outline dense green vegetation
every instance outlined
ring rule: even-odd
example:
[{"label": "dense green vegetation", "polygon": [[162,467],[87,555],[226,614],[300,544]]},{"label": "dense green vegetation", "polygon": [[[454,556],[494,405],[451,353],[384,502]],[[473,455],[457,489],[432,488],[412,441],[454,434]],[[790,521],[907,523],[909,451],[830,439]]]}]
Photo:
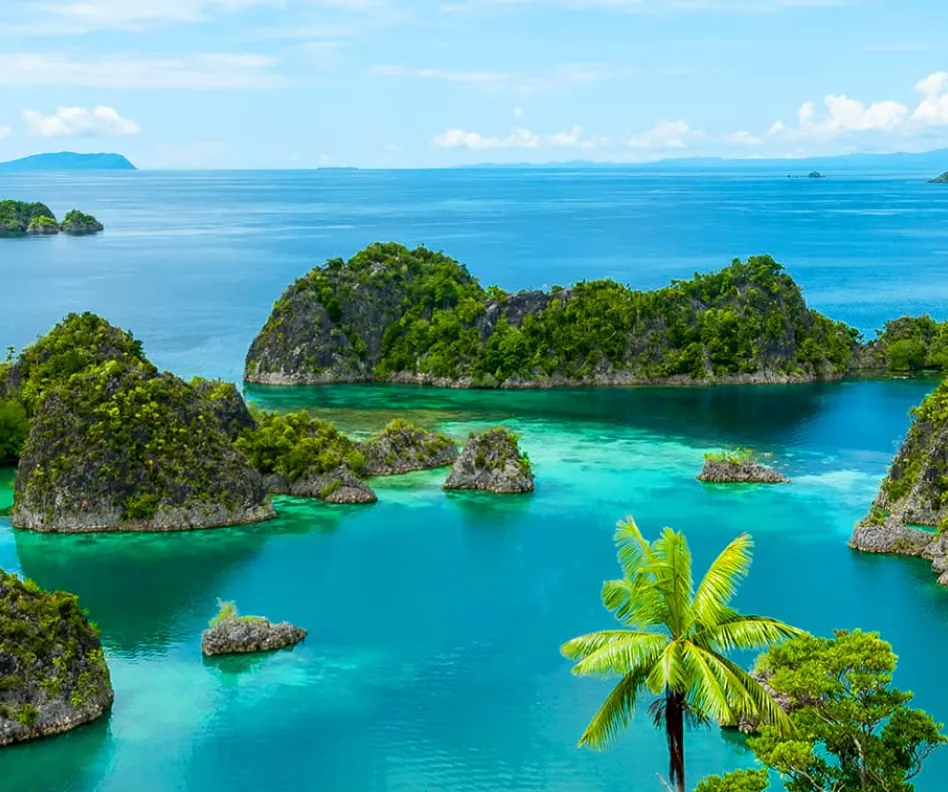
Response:
[{"label": "dense green vegetation", "polygon": [[357,474],[361,472],[366,461],[358,446],[330,423],[316,418],[304,411],[283,414],[263,411],[256,413],[256,427],[242,431],[234,444],[258,471],[264,474],[276,473],[292,483],[306,475],[326,473],[344,465]]},{"label": "dense green vegetation", "polygon": [[916,317],[905,316],[887,322],[875,341],[869,345],[870,354],[878,359],[877,366],[885,368],[894,373],[916,373],[923,370],[943,370],[948,368],[948,322],[937,322],[927,315]]},{"label": "dense green vegetation", "polygon": [[152,373],[157,371],[145,358],[141,343],[128,332],[115,327],[97,315],[88,312],[81,314],[71,313],[48,333],[21,352],[10,373],[10,383],[31,413],[38,407],[49,388],[67,383],[71,376],[109,361],[130,361]]},{"label": "dense green vegetation", "polygon": [[104,696],[111,687],[109,671],[103,656],[96,628],[88,622],[74,595],[62,592],[46,593],[31,581],[0,571],[0,701],[0,720],[14,720],[24,726],[33,726],[39,713],[34,703],[42,698],[47,700],[62,698],[76,710]]},{"label": "dense green vegetation", "polygon": [[581,736],[579,744],[598,748],[608,746],[630,721],[640,697],[652,697],[650,711],[656,724],[665,728],[670,760],[669,777],[677,792],[685,792],[684,736],[685,721],[735,723],[743,716],[768,725],[776,736],[791,734],[790,718],[756,680],[726,656],[729,651],[766,647],[800,631],[772,618],[740,615],[730,604],[740,581],[750,568],[752,543],[748,535],[739,536],[720,553],[696,588],[692,579],[690,550],[683,535],[666,527],[657,541],[647,541],[631,518],[620,523],[615,536],[623,578],[604,583],[602,601],[623,626],[578,637],[562,646],[563,655],[576,662],[572,672],[580,676],[619,677],[619,681]]},{"label": "dense green vegetation", "polygon": [[232,447],[208,400],[201,398],[192,386],[169,374],[156,374],[150,365],[130,357],[87,367],[49,390],[32,420],[31,429],[22,454],[16,494],[17,508],[46,511],[51,521],[55,512],[82,514],[86,510],[120,511],[122,521],[140,521],[152,519],[160,506],[187,507],[193,504],[219,504],[236,511],[244,499],[255,500],[254,483],[245,475],[250,470]]},{"label": "dense green vegetation", "polygon": [[765,792],[769,786],[770,780],[768,772],[763,769],[736,771],[719,776],[710,776],[703,778],[695,788],[695,792]]},{"label": "dense green vegetation", "polygon": [[768,726],[748,742],[758,759],[784,777],[786,792],[822,792],[826,790],[852,790],[856,792],[909,792],[915,788],[911,782],[933,751],[946,742],[940,728],[926,712],[909,706],[913,696],[891,686],[897,659],[890,645],[873,633],[856,632],[838,631],[833,639],[801,636],[771,648],[758,663],[774,692],[788,699],[793,734],[778,733]]},{"label": "dense green vegetation", "polygon": [[47,206],[41,203],[32,203],[10,200],[0,200],[0,237],[21,236],[26,234],[32,221],[42,218],[50,218],[55,224],[55,215]]},{"label": "dense green vegetation", "polygon": [[570,289],[509,295],[494,287],[484,290],[462,265],[442,254],[388,243],[372,245],[346,262],[336,258],[297,281],[279,301],[248,355],[248,377],[259,378],[271,371],[338,378],[385,378],[400,374],[455,379],[469,376],[476,385],[493,386],[508,380],[559,377],[581,379],[618,374],[640,379],[679,377],[698,379],[762,373],[791,376],[833,376],[847,370],[858,333],[807,308],[799,288],[772,258],[761,255],[653,292],[634,291],[608,279],[577,284]]},{"label": "dense green vegetation", "polygon": [[56,234],[61,230],[68,234],[79,235],[96,233],[103,230],[102,224],[94,217],[75,209],[68,212],[60,225],[53,212],[44,204],[36,202],[32,203],[10,200],[0,200],[0,237],[12,237],[30,234]]},{"label": "dense green vegetation", "polygon": [[[900,450],[881,486],[881,491],[887,503],[891,506],[906,498],[919,483],[923,483],[925,491],[922,495],[928,502],[927,506],[936,513],[948,505],[948,459],[940,443],[933,444],[933,438],[941,437],[948,428],[948,382],[943,382],[918,405],[911,410],[912,424]],[[928,474],[922,479],[922,473],[927,470]]]},{"label": "dense green vegetation", "polygon": [[457,456],[457,447],[455,441],[442,433],[430,432],[403,419],[397,417],[359,446],[365,458],[365,475],[387,475],[451,464]]},{"label": "dense green vegetation", "polygon": [[27,413],[23,404],[15,400],[0,400],[0,466],[12,465],[18,461],[21,449],[29,430],[29,423]]}]

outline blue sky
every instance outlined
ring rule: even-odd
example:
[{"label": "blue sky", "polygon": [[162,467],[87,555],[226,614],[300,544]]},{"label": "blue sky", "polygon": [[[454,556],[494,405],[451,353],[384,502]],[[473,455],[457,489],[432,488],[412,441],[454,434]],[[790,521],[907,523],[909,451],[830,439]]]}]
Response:
[{"label": "blue sky", "polygon": [[481,162],[541,162],[578,159],[636,162],[674,156],[792,156],[866,151],[925,150],[948,145],[948,4],[940,0],[1,0],[0,5],[0,160],[48,150],[119,151],[143,167],[211,168],[378,167],[434,167]]}]

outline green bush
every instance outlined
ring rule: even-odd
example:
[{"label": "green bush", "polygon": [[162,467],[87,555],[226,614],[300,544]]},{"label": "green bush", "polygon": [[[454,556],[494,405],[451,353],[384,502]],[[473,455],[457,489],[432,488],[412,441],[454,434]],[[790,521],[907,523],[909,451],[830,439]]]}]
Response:
[{"label": "green bush", "polygon": [[29,429],[29,423],[26,408],[17,400],[0,400],[0,466],[15,464],[18,459]]},{"label": "green bush", "polygon": [[744,770],[735,771],[718,776],[710,776],[703,778],[695,788],[695,792],[763,792],[768,788],[770,780],[767,770],[762,769]]}]

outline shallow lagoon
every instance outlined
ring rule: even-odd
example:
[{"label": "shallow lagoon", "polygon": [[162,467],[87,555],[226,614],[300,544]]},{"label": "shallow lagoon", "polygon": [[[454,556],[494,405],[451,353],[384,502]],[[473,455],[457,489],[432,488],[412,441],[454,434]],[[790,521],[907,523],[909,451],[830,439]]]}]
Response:
[{"label": "shallow lagoon", "polygon": [[[60,738],[0,751],[0,775],[11,792],[34,790],[302,789],[361,790],[598,790],[655,788],[665,764],[663,739],[642,718],[610,753],[579,751],[574,742],[605,690],[597,681],[573,679],[557,648],[565,638],[609,623],[597,600],[600,582],[616,572],[610,537],[615,520],[631,512],[650,533],[667,524],[686,530],[700,565],[740,530],[752,532],[758,544],[752,574],[739,596],[740,607],[781,617],[818,633],[854,626],[880,630],[901,655],[899,678],[936,717],[948,718],[948,692],[934,673],[933,659],[948,651],[948,596],[922,561],[857,555],[845,547],[852,524],[864,511],[907,423],[907,412],[934,383],[903,379],[770,388],[660,389],[494,393],[360,386],[289,390],[253,389],[249,397],[271,408],[308,407],[357,432],[378,427],[396,412],[456,434],[502,422],[518,431],[537,468],[538,488],[534,496],[506,498],[441,493],[441,471],[376,481],[379,505],[345,508],[284,499],[276,523],[179,535],[70,537],[14,533],[0,517],[0,566],[21,570],[44,586],[76,591],[102,629],[117,693],[112,719]],[[245,610],[308,627],[311,636],[295,651],[236,661],[201,661],[199,636],[219,597],[233,599]],[[705,450],[728,441],[754,446],[794,479],[790,486],[712,489],[695,481]],[[690,778],[748,762],[738,740],[712,730],[693,734],[688,745]],[[948,769],[948,756],[937,757],[917,784],[920,792],[935,792]]]}]

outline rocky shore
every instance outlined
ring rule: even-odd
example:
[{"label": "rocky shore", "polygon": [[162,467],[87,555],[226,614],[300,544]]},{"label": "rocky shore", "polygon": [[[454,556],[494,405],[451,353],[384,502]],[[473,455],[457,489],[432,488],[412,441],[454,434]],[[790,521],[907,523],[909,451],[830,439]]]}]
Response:
[{"label": "rocky shore", "polygon": [[96,629],[89,623],[73,595],[61,592],[47,593],[33,583],[0,571],[0,746],[64,732],[103,716],[110,710],[113,700],[110,676]]},{"label": "rocky shore", "polygon": [[900,519],[891,516],[882,518],[871,516],[857,524],[849,541],[849,547],[863,552],[917,557],[931,562],[933,571],[938,577],[938,584],[948,586],[948,537],[943,533],[930,532],[905,525]]},{"label": "rocky shore", "polygon": [[270,474],[264,477],[265,486],[271,494],[286,494],[300,497],[315,498],[331,504],[372,504],[378,500],[374,491],[348,468],[343,465],[323,473],[310,472],[290,483],[286,478],[277,474]]},{"label": "rocky shore", "polygon": [[426,431],[401,419],[395,419],[382,430],[360,445],[365,459],[364,475],[369,476],[384,476],[402,474],[414,471],[450,466],[458,459],[459,454],[455,442],[444,434]]},{"label": "rocky shore", "polygon": [[498,428],[481,434],[472,434],[469,438],[443,486],[444,490],[478,490],[501,494],[517,494],[533,492],[535,487],[532,470],[528,457],[519,449],[518,436],[502,428]]}]

